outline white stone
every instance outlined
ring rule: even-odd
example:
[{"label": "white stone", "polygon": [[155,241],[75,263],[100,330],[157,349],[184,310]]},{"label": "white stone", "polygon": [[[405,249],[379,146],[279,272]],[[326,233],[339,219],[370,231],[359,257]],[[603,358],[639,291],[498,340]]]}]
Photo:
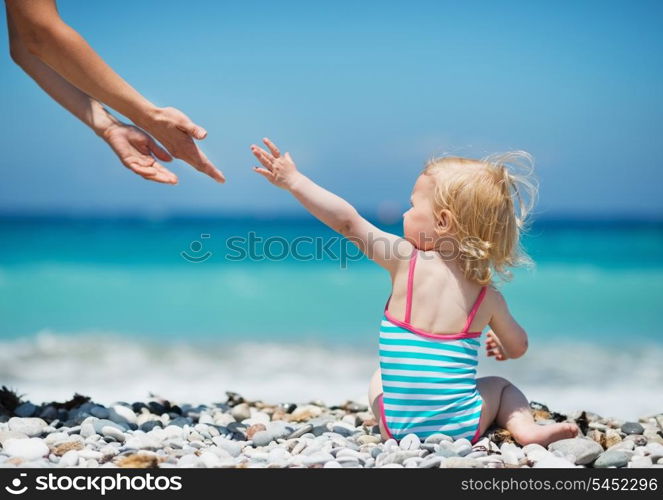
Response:
[{"label": "white stone", "polygon": [[101,452],[93,450],[87,449],[82,449],[84,450],[79,450],[78,455],[81,458],[88,460],[92,459],[96,460],[100,460],[103,456]]},{"label": "white stone", "polygon": [[92,423],[88,422],[84,422],[81,424],[80,435],[81,437],[86,438],[96,435],[96,432]]},{"label": "white stone", "polygon": [[[137,418],[134,412],[129,408],[125,406],[121,405],[115,405],[111,408],[116,414],[123,418],[127,421],[131,423],[137,424]],[[111,421],[112,419],[112,411],[111,413]]]},{"label": "white stone", "polygon": [[115,427],[111,426],[104,426],[101,430],[102,434],[107,437],[111,437],[115,439],[120,442],[124,442],[126,439],[124,433]]},{"label": "white stone", "polygon": [[205,451],[200,454],[199,458],[202,463],[208,468],[212,468],[220,466],[220,461],[219,457],[215,454],[209,451]]},{"label": "white stone", "polygon": [[634,456],[628,464],[627,468],[649,468],[654,464],[649,456]]},{"label": "white stone", "polygon": [[533,468],[576,468],[575,464],[563,458],[561,458],[551,454],[549,456],[545,457],[538,461],[533,465]]},{"label": "white stone", "polygon": [[8,422],[9,431],[19,432],[31,437],[35,437],[40,435],[48,425],[42,418],[29,418],[11,417]]},{"label": "white stone", "polygon": [[42,439],[36,438],[26,438],[24,439],[10,439],[5,442],[3,446],[3,453],[7,454],[10,457],[17,457],[28,461],[37,459],[49,455],[49,449]]},{"label": "white stone", "polygon": [[407,435],[400,441],[399,446],[401,450],[415,450],[420,448],[421,442],[419,438],[416,434],[411,433]]},{"label": "white stone", "polygon": [[78,450],[69,450],[60,458],[59,465],[62,467],[72,467],[77,465],[79,459]]}]

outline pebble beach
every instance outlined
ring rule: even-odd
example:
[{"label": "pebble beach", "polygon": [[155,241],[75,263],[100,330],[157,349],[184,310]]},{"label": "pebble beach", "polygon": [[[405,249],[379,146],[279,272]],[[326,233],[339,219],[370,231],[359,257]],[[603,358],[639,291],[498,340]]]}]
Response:
[{"label": "pebble beach", "polygon": [[105,407],[77,393],[70,401],[33,404],[4,387],[0,392],[0,467],[29,468],[59,467],[108,468],[484,468],[663,468],[663,413],[641,417],[636,421],[625,421],[579,410],[567,415],[558,413],[538,402],[530,402],[530,408],[539,426],[559,422],[574,422],[581,428],[581,435],[551,443],[548,448],[533,443],[522,447],[515,443],[508,430],[492,426],[474,446],[466,439],[455,440],[443,434],[435,434],[422,441],[413,433],[400,441],[381,439],[375,417],[365,405],[351,401],[335,406],[327,406],[318,400],[305,404],[284,403],[274,404],[246,400],[239,394],[227,392],[225,401],[202,405],[177,404],[154,396],[143,402],[119,402]]}]

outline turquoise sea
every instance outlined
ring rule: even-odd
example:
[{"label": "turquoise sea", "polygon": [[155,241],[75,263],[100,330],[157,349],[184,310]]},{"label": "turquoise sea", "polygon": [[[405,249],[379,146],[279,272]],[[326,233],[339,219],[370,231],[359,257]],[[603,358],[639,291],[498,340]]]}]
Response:
[{"label": "turquoise sea", "polygon": [[[158,219],[122,218],[17,217],[0,217],[0,384],[13,386],[34,401],[66,398],[77,391],[101,401],[140,399],[152,392],[175,399],[210,401],[222,398],[226,389],[269,401],[322,399],[329,403],[365,398],[367,383],[377,364],[377,329],[390,286],[388,275],[312,218],[177,217]],[[565,411],[584,409],[626,418],[663,411],[663,330],[658,317],[663,305],[663,221],[538,219],[522,241],[536,267],[516,270],[513,281],[501,287],[513,314],[530,335],[530,350],[523,358],[502,363],[483,357],[478,375],[499,374],[511,379],[532,399]],[[285,254],[283,249],[296,243],[299,255]],[[400,225],[382,227],[400,234]]]}]

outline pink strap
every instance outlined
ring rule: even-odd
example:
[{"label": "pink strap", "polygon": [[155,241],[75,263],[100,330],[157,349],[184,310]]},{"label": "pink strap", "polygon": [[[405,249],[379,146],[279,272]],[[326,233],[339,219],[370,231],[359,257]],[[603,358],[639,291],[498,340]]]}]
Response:
[{"label": "pink strap", "polygon": [[476,314],[485,296],[487,290],[487,286],[483,286],[481,290],[477,299],[469,315],[465,326],[461,333],[467,333]]},{"label": "pink strap", "polygon": [[408,276],[407,291],[406,306],[406,310],[404,322],[409,324],[411,316],[412,296],[414,272],[417,255],[417,249],[415,246],[412,253],[409,264]]}]

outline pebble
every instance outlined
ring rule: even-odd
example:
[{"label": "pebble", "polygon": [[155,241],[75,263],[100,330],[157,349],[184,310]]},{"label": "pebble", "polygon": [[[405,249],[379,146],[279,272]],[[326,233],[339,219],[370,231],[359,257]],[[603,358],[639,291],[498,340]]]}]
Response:
[{"label": "pebble", "polygon": [[4,445],[5,442],[10,439],[20,439],[29,437],[25,434],[25,433],[17,431],[0,431],[0,444]]},{"label": "pebble", "polygon": [[603,451],[602,446],[590,439],[584,438],[571,438],[569,439],[563,439],[550,444],[548,448],[551,451],[559,450],[565,455],[573,455],[575,458],[575,464],[582,465],[588,464],[594,461]]},{"label": "pebble", "polygon": [[653,442],[647,444],[644,448],[647,453],[648,453],[653,461],[663,458],[663,445],[657,442]]},{"label": "pebble", "polygon": [[407,459],[412,457],[419,456],[420,452],[417,450],[410,450],[408,451],[401,451],[387,452],[382,454],[377,457],[376,462],[377,466],[390,463],[396,463],[401,464]]},{"label": "pebble", "polygon": [[621,467],[627,466],[631,455],[625,452],[616,450],[612,450],[603,452],[596,460],[593,464],[593,468]]},{"label": "pebble", "polygon": [[650,468],[653,464],[652,459],[648,456],[634,456],[628,464],[628,468]]},{"label": "pebble", "polygon": [[241,403],[233,407],[230,413],[233,418],[238,422],[248,419],[251,417],[249,405],[245,403]]},{"label": "pebble", "polygon": [[634,434],[644,434],[644,427],[640,423],[634,422],[625,422],[621,427],[621,431],[627,435]]},{"label": "pebble", "polygon": [[77,450],[70,450],[65,453],[59,460],[59,466],[64,467],[72,467],[78,464],[79,459],[79,455]]},{"label": "pebble", "polygon": [[309,466],[319,464],[324,464],[325,462],[334,460],[334,458],[331,454],[324,452],[315,452],[310,455],[306,456],[303,461],[303,464]]},{"label": "pebble", "polygon": [[257,424],[254,424],[249,427],[246,432],[246,435],[247,439],[253,439],[254,435],[259,432],[262,431],[266,431],[266,428],[267,429],[265,425],[261,423]]},{"label": "pebble", "polygon": [[463,439],[456,440],[453,444],[452,448],[458,455],[462,457],[467,455],[472,452],[472,446],[469,440],[463,438]]},{"label": "pebble", "polygon": [[621,435],[619,431],[615,429],[608,429],[605,434],[605,445],[606,449],[611,447],[616,444],[622,441]]},{"label": "pebble", "polygon": [[145,432],[149,432],[150,431],[156,427],[162,427],[162,425],[160,421],[147,421],[140,426],[140,429]]},{"label": "pebble", "polygon": [[97,434],[96,433],[95,428],[92,422],[84,422],[80,427],[80,434],[83,438],[87,438]]},{"label": "pebble", "polygon": [[545,457],[538,461],[533,465],[533,468],[573,468],[575,467],[574,463],[567,460],[563,458],[552,455]]},{"label": "pebble", "polygon": [[109,415],[108,418],[113,422],[121,424],[125,422],[137,424],[137,418],[134,412],[129,408],[125,406],[121,405],[113,405],[108,411]]},{"label": "pebble", "polygon": [[32,417],[37,411],[37,406],[29,402],[27,402],[19,405],[15,408],[14,412],[17,417],[23,417],[21,418]]},{"label": "pebble", "polygon": [[[364,405],[351,402],[329,408],[319,401],[301,405],[271,405],[246,400],[235,394],[232,401],[210,405],[176,405],[164,400],[130,404],[118,402],[107,407],[88,401],[70,409],[57,408],[58,403],[42,406],[23,401],[6,422],[0,422],[0,467],[94,467],[104,468],[126,466],[154,467],[333,468],[555,468],[597,467],[663,468],[663,437],[659,435],[663,414],[628,422],[585,412],[589,431],[586,436],[556,442],[545,448],[537,444],[518,447],[503,428],[487,433],[474,446],[466,439],[456,440],[440,432],[422,440],[414,433],[398,441],[390,439],[383,442],[373,416]],[[537,423],[544,426],[554,415],[539,404]]]},{"label": "pebble", "polygon": [[22,433],[29,437],[33,437],[40,436],[48,424],[43,419],[36,417],[27,418],[13,417],[8,420],[8,426],[10,431]]},{"label": "pebble", "polygon": [[421,442],[419,438],[416,434],[411,433],[407,435],[400,441],[399,446],[401,450],[415,450],[420,448]]},{"label": "pebble", "polygon": [[348,424],[344,422],[336,422],[332,427],[332,431],[343,436],[350,436],[355,433],[357,429],[352,425]]},{"label": "pebble", "polygon": [[449,436],[444,434],[438,433],[427,437],[424,442],[427,443],[438,444],[442,442],[442,441],[453,442],[453,439]]},{"label": "pebble", "polygon": [[321,407],[314,405],[304,405],[296,408],[291,414],[291,419],[294,421],[304,421],[322,415],[323,411]]},{"label": "pebble", "polygon": [[263,431],[259,431],[254,434],[252,439],[254,446],[258,447],[267,446],[272,440],[272,434],[265,430]]},{"label": "pebble", "polygon": [[26,438],[24,439],[9,439],[4,442],[2,452],[10,457],[20,458],[27,461],[34,460],[49,455],[49,449],[42,439],[36,438]]},{"label": "pebble", "polygon": [[444,460],[441,465],[442,468],[482,468],[483,466],[481,462],[475,459],[463,457],[449,457]]},{"label": "pebble", "polygon": [[[314,426],[310,424],[306,424],[301,426],[296,430],[294,431],[289,435],[288,435],[286,439],[291,439],[298,438],[312,431]],[[363,437],[367,437],[369,436],[365,436]]]},{"label": "pebble", "polygon": [[419,464],[419,468],[439,468],[444,459],[442,456],[431,455],[424,458]]},{"label": "pebble", "polygon": [[101,428],[101,433],[103,436],[112,438],[119,442],[125,442],[126,438],[123,432],[119,430],[114,426],[105,426]]},{"label": "pebble", "polygon": [[95,406],[90,410],[90,414],[95,417],[101,419],[109,419],[110,415],[110,413],[108,409],[102,406]]}]

